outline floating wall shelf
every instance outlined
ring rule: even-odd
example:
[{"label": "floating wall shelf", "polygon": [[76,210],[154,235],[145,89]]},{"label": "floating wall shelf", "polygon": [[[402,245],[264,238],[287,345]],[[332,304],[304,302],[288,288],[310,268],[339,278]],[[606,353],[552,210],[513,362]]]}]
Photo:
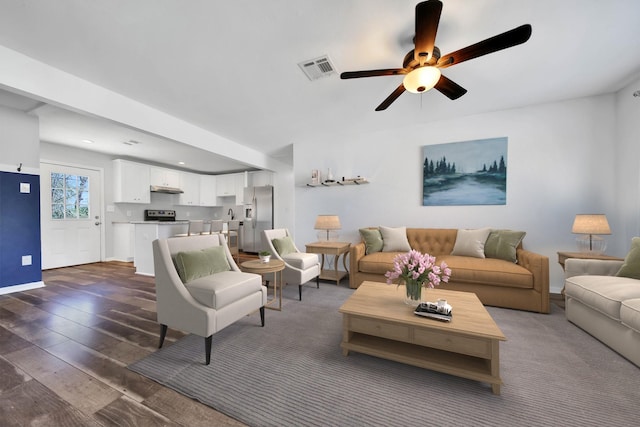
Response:
[{"label": "floating wall shelf", "polygon": [[350,180],[340,181],[328,182],[324,182],[317,184],[310,184],[312,183],[305,184],[309,187],[327,187],[338,186],[357,185],[361,185],[370,183],[366,180],[362,179],[363,180]]}]

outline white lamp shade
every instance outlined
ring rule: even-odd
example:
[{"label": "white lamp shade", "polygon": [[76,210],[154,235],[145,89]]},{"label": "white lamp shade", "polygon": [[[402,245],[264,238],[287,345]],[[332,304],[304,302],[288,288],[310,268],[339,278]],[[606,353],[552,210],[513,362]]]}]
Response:
[{"label": "white lamp shade", "polygon": [[413,70],[404,77],[403,84],[406,90],[413,93],[420,93],[432,89],[437,83],[442,75],[438,68],[430,66],[424,66]]}]

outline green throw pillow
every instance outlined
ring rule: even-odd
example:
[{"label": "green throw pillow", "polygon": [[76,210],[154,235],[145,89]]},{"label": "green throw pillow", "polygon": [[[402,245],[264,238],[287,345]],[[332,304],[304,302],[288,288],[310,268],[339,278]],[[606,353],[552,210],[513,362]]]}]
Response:
[{"label": "green throw pillow", "polygon": [[623,264],[619,271],[618,271],[615,276],[632,278],[636,279],[640,279],[640,237],[633,237],[630,250],[626,256]]},{"label": "green throw pillow", "polygon": [[272,244],[280,256],[283,256],[291,253],[295,253],[296,251],[295,245],[290,236],[286,236],[282,238],[277,238],[272,240]]},{"label": "green throw pillow", "polygon": [[223,246],[216,246],[198,251],[180,252],[175,256],[175,264],[179,275],[183,283],[187,283],[199,278],[211,275],[219,272],[226,271],[231,269]]},{"label": "green throw pillow", "polygon": [[495,258],[517,263],[516,250],[518,246],[526,235],[526,232],[521,231],[501,230],[492,230],[487,239],[484,247],[485,257],[490,258]]},{"label": "green throw pillow", "polygon": [[358,230],[365,244],[365,254],[369,254],[382,251],[383,247],[383,241],[381,233],[378,228],[373,229],[371,228],[363,228]]}]

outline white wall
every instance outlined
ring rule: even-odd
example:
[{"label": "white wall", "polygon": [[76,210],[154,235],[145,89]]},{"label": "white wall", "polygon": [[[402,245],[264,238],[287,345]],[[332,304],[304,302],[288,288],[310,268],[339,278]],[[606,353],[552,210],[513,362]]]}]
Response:
[{"label": "white wall", "polygon": [[640,234],[640,96],[634,97],[633,92],[640,90],[640,79],[637,79],[617,93],[615,106],[616,116],[616,139],[613,147],[616,151],[616,166],[615,170],[616,184],[615,188],[618,195],[617,206],[618,218],[617,229],[612,230],[618,237],[615,242],[615,250],[622,255],[627,252],[630,246],[631,238]]},{"label": "white wall", "polygon": [[[418,227],[473,228],[485,226],[523,230],[528,232],[523,244],[526,248],[550,257],[551,292],[559,293],[562,287],[562,269],[557,263],[557,250],[575,250],[575,236],[570,233],[575,213],[604,212],[611,220],[613,230],[620,230],[621,226],[615,214],[615,156],[612,149],[615,143],[615,95],[607,95],[502,111],[375,133],[356,135],[336,134],[333,139],[299,141],[294,146],[296,244],[300,246],[317,239],[313,225],[317,214],[339,214],[342,223],[341,240],[359,242],[358,228],[377,225]],[[507,204],[502,206],[469,206],[423,207],[421,197],[422,161],[421,146],[502,136],[508,137],[508,155]],[[359,186],[309,188],[304,186],[310,180],[311,169],[321,169],[325,173],[330,166],[336,177],[361,175],[369,179],[371,184]],[[613,241],[621,236],[614,232]]]},{"label": "white wall", "polygon": [[18,173],[18,167],[22,164],[21,173],[39,174],[39,122],[37,117],[28,115],[20,111],[5,107],[0,106],[0,155],[0,169],[1,171]]}]

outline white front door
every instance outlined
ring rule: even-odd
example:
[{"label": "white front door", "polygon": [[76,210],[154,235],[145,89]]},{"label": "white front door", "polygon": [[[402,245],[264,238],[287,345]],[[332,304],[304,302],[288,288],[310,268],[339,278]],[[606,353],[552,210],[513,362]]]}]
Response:
[{"label": "white front door", "polygon": [[101,207],[102,193],[101,172],[97,170],[47,163],[40,163],[41,207],[41,227],[42,269],[49,269],[101,261]]}]

